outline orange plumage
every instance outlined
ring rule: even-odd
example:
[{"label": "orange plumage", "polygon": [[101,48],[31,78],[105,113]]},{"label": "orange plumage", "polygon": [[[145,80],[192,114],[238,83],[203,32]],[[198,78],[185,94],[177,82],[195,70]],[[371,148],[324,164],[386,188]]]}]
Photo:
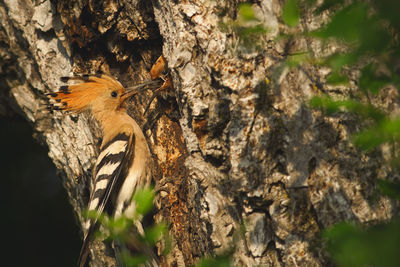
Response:
[{"label": "orange plumage", "polygon": [[117,81],[110,77],[105,75],[93,76],[86,76],[70,77],[63,77],[62,80],[66,82],[71,81],[75,81],[78,83],[60,87],[60,91],[47,94],[51,101],[51,109],[57,109],[79,112],[92,107],[94,102],[98,102],[99,99],[106,102],[101,106],[105,109],[117,109],[122,102],[126,99],[124,87]]}]

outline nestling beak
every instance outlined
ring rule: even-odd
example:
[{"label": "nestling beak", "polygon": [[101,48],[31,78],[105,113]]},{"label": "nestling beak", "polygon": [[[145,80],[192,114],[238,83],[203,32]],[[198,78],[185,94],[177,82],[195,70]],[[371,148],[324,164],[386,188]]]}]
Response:
[{"label": "nestling beak", "polygon": [[126,88],[126,92],[123,94],[122,95],[120,100],[121,102],[122,103],[129,98],[139,93],[141,93],[147,90],[153,90],[158,88],[163,85],[163,80],[161,79],[156,79],[154,80],[146,81],[142,83],[132,87]]}]

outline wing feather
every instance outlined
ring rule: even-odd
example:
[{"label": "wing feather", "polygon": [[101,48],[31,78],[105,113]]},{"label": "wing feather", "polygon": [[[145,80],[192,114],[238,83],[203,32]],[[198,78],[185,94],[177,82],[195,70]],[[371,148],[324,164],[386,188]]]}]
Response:
[{"label": "wing feather", "polygon": [[[135,136],[130,134],[120,133],[107,143],[103,145],[94,169],[93,175],[94,179],[93,188],[90,198],[89,205],[89,210],[96,210],[99,216],[106,208],[106,207],[110,202],[112,195],[118,195],[125,176],[126,166],[130,164],[133,160],[134,154],[134,148]],[[90,220],[89,227],[81,251],[78,263],[79,267],[83,267],[86,261],[88,254],[88,246],[93,234],[94,234],[99,226],[98,217]]]}]

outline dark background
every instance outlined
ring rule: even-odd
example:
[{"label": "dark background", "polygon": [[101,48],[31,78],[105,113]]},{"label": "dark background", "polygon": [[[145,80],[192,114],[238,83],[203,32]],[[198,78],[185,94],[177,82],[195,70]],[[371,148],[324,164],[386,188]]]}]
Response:
[{"label": "dark background", "polygon": [[1,262],[8,264],[2,266],[39,266],[43,267],[48,266],[76,266],[81,244],[80,231],[76,224],[72,209],[67,199],[66,193],[61,183],[61,179],[57,176],[56,169],[47,154],[47,149],[34,140],[32,129],[27,121],[17,115],[13,115],[9,117],[0,117],[0,145],[1,189],[0,193],[1,213],[2,247],[1,251],[3,255]]}]

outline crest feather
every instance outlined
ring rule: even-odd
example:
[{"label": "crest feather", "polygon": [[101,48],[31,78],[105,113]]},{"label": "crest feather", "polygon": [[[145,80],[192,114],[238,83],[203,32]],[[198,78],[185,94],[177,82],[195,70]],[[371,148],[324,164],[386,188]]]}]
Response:
[{"label": "crest feather", "polygon": [[102,92],[108,88],[123,87],[120,83],[114,79],[110,77],[105,75],[91,76],[87,75],[82,76],[68,77],[61,77],[61,80],[65,82],[73,81],[78,82],[74,84],[61,86],[57,92],[50,93],[46,94],[50,102],[50,108],[54,110],[63,110],[80,112],[89,107],[93,100],[97,98]]}]

